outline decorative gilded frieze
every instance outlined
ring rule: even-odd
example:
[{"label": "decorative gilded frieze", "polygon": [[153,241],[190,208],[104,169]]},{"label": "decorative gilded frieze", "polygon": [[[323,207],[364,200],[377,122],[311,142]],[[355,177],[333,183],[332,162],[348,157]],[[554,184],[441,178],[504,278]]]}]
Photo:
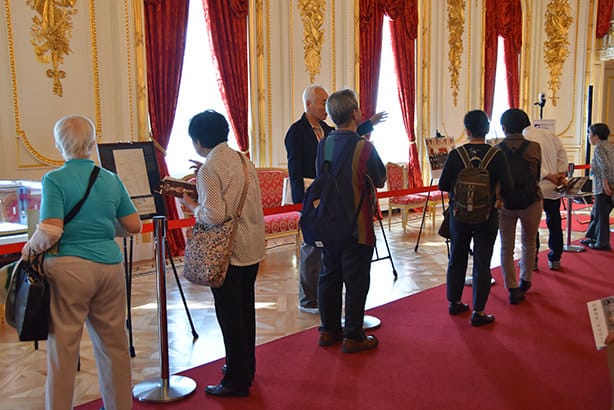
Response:
[{"label": "decorative gilded frieze", "polygon": [[27,0],[26,4],[38,14],[32,18],[31,38],[30,42],[34,49],[37,59],[44,64],[51,64],[51,68],[47,69],[46,73],[47,77],[53,80],[53,93],[61,97],[63,93],[61,79],[65,78],[66,74],[60,67],[64,60],[64,56],[71,53],[69,40],[72,36],[72,17],[79,11],[74,8],[77,0]]},{"label": "decorative gilded frieze", "polygon": [[557,93],[560,88],[562,71],[563,66],[569,54],[569,48],[570,43],[568,39],[569,29],[574,20],[571,14],[571,8],[567,0],[551,0],[547,5],[545,15],[545,31],[547,39],[544,43],[544,61],[549,70],[550,78],[547,83],[549,89],[551,93],[551,98],[553,106],[557,105],[558,98]]},{"label": "decorative gilded frieze", "polygon": [[447,10],[448,40],[449,50],[448,54],[449,60],[449,67],[451,86],[454,106],[457,106],[460,83],[460,72],[463,50],[463,38],[465,19],[465,0],[447,0]]},{"label": "decorative gilded frieze", "polygon": [[322,27],[324,22],[324,15],[326,7],[326,0],[298,0],[297,3],[298,8],[304,28],[303,44],[304,48],[304,58],[306,69],[310,75],[310,81],[313,83],[317,74],[319,74],[321,65],[321,51],[324,40],[324,31]]}]

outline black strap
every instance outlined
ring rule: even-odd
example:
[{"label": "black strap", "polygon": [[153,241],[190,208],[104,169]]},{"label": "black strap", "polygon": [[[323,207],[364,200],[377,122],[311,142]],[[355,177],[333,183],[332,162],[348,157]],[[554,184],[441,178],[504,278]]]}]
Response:
[{"label": "black strap", "polygon": [[70,222],[76,215],[87,198],[90,192],[92,186],[100,171],[100,169],[98,166],[94,166],[89,178],[88,185],[85,193],[81,200],[76,204],[64,218],[64,225]]}]

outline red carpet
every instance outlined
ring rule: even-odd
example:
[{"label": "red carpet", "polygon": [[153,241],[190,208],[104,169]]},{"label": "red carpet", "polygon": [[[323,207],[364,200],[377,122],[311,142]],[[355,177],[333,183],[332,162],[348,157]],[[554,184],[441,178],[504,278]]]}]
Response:
[{"label": "red carpet", "polygon": [[[610,402],[610,388],[605,351],[596,351],[587,313],[586,301],[614,294],[614,274],[609,266],[614,260],[614,253],[590,250],[582,253],[564,254],[560,272],[547,270],[545,257],[540,258],[540,271],[535,273],[532,287],[525,302],[516,306],[509,305],[499,268],[492,273],[496,279],[486,310],[497,317],[493,325],[473,329],[469,323],[469,314],[454,317],[448,316],[444,285],[374,309],[369,313],[382,319],[382,326],[374,332],[381,341],[377,350],[350,355],[342,354],[339,345],[327,348],[317,346],[318,333],[315,328],[257,347],[258,368],[255,381],[248,398],[213,398],[204,394],[204,385],[219,382],[222,360],[181,373],[197,381],[197,392],[182,400],[166,404],[134,403],[134,409],[153,409],[171,407],[175,409],[416,409],[451,409],[544,410],[608,409]],[[98,401],[77,408],[98,410],[102,404]],[[471,289],[465,287],[464,302],[471,302]]]}]

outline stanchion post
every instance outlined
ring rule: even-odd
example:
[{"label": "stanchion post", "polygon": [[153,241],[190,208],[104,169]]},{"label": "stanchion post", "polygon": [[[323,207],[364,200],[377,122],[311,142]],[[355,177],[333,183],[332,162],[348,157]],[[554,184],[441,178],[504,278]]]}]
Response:
[{"label": "stanchion post", "polygon": [[138,384],[133,387],[133,397],[140,401],[159,402],[169,402],[181,399],[191,394],[196,388],[196,382],[188,377],[174,375],[169,377],[168,335],[166,295],[165,251],[167,222],[165,216],[157,216],[153,218],[154,228],[154,238],[157,280],[158,317],[159,327],[160,361],[160,378],[149,379]]}]

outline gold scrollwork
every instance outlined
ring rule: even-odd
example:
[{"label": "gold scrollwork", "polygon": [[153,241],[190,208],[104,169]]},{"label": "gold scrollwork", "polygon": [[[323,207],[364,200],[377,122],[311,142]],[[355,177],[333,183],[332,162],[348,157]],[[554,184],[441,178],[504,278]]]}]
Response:
[{"label": "gold scrollwork", "polygon": [[568,38],[569,29],[574,20],[571,14],[571,8],[567,0],[551,0],[547,6],[545,14],[545,30],[547,39],[544,43],[544,61],[550,72],[550,78],[547,83],[548,87],[551,92],[551,97],[553,106],[557,106],[557,93],[561,84],[560,78],[562,73],[562,68],[569,54],[568,46],[570,45]]},{"label": "gold scrollwork", "polygon": [[53,93],[61,97],[63,94],[61,79],[65,79],[66,73],[60,67],[64,60],[64,56],[69,54],[72,50],[70,49],[69,40],[72,35],[72,16],[77,13],[77,9],[73,8],[78,0],[27,0],[26,4],[39,15],[32,18],[33,23],[31,30],[32,38],[30,42],[33,47],[37,58],[41,63],[46,64],[51,63],[52,67],[46,71],[47,77],[53,79]]},{"label": "gold scrollwork", "polygon": [[310,75],[310,81],[313,83],[317,74],[319,74],[321,65],[321,50],[324,39],[324,30],[322,29],[326,4],[326,0],[298,0],[297,3],[298,8],[304,28],[303,47],[304,45],[304,57],[306,68]]},{"label": "gold scrollwork", "polygon": [[449,34],[448,39],[449,50],[448,54],[449,62],[449,67],[453,100],[454,105],[457,106],[460,83],[460,70],[463,51],[463,38],[465,18],[465,0],[447,0],[447,22]]}]

